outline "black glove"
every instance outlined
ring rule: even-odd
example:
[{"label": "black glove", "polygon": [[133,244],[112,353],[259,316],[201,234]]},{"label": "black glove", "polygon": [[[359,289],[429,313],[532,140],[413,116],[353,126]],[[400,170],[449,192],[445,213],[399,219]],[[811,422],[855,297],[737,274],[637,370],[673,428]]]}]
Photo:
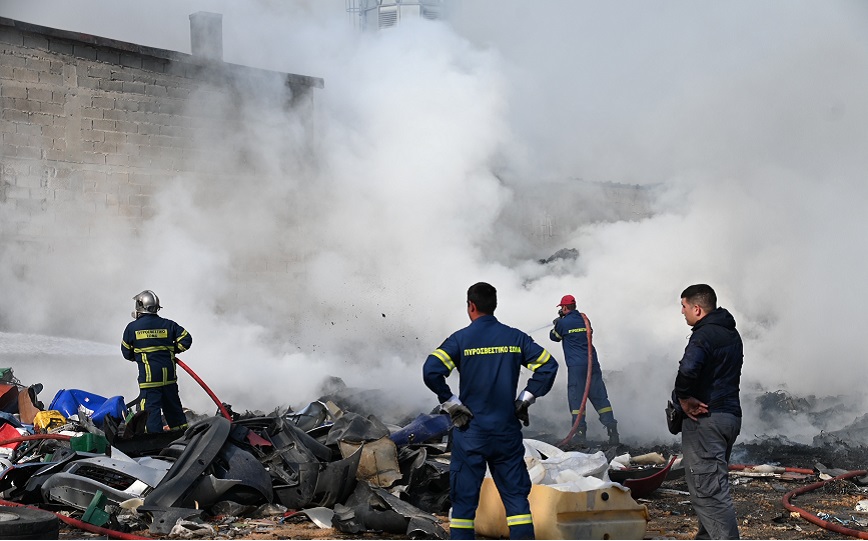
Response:
[{"label": "black glove", "polygon": [[463,405],[458,398],[453,396],[450,400],[441,404],[442,409],[446,411],[450,416],[453,426],[460,429],[464,427],[469,423],[473,416],[472,412],[467,407]]},{"label": "black glove", "polygon": [[523,400],[517,399],[515,402],[515,415],[525,426],[529,426],[529,416],[528,412],[530,404],[529,402]]},{"label": "black glove", "polygon": [[560,318],[561,317],[557,318],[556,318],[552,321],[553,325],[556,325]]}]

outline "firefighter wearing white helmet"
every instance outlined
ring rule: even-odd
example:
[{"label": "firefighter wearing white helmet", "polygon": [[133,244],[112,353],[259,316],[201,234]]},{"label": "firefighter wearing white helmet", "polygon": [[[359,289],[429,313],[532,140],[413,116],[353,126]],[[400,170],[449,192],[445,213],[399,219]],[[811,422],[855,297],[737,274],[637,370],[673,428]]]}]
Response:
[{"label": "firefighter wearing white helmet", "polygon": [[133,297],[136,309],[131,313],[134,320],[127,325],[124,331],[121,346],[123,358],[138,363],[138,377],[140,409],[148,412],[146,431],[150,433],[162,432],[166,424],[172,430],[187,428],[187,421],[180,401],[177,382],[177,367],[175,354],[188,350],[192,344],[192,337],[182,326],[171,320],[158,316],[157,312],[162,308],[157,295],[152,290],[145,290]]}]

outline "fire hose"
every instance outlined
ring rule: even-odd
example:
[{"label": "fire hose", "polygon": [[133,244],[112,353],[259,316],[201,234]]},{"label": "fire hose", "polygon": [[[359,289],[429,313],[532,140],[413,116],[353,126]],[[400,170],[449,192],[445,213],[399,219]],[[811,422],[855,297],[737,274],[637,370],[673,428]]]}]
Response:
[{"label": "fire hose", "polygon": [[868,471],[864,470],[857,470],[848,472],[842,475],[826,480],[815,483],[796,489],[785,494],[782,501],[785,508],[792,512],[798,513],[801,517],[810,522],[827,530],[853,537],[861,539],[868,539],[868,532],[848,528],[842,525],[833,523],[823,519],[816,515],[794,505],[789,501],[796,496],[819,488],[832,481],[865,475]]},{"label": "fire hose", "polygon": [[[131,535],[116,531],[100,527],[75,519],[66,516],[60,513],[54,513],[60,520],[73,527],[94,533],[104,535],[110,538],[123,539],[150,539],[150,538]],[[12,443],[45,440],[54,440],[67,441],[71,440],[72,436],[63,434],[33,434],[31,435],[25,435],[0,441],[0,446]],[[42,510],[37,507],[30,506],[0,499],[0,506],[17,507],[22,507]]]},{"label": "fire hose", "polygon": [[203,389],[215,403],[218,407],[219,410],[225,418],[231,422],[233,420],[230,414],[224,404],[213,392],[197,374],[183,362],[179,358],[175,357],[176,363],[190,375]]},{"label": "fire hose", "polygon": [[[57,516],[59,520],[73,527],[93,533],[106,536],[107,538],[130,540],[145,540],[154,538],[134,535],[93,525],[86,522],[69,517],[60,513],[52,513]],[[0,499],[0,506],[13,507],[20,507],[50,512],[36,507]]]},{"label": "fire hose", "polygon": [[[823,519],[818,516],[792,504],[790,500],[797,496],[820,488],[832,481],[846,479],[868,474],[868,470],[854,470],[836,477],[814,483],[788,492],[783,496],[782,503],[787,510],[797,513],[802,518],[824,529],[860,539],[868,539],[868,532],[852,529]],[[775,471],[798,473],[808,475],[816,474],[816,470],[803,468],[781,467]],[[739,471],[758,467],[754,465],[741,465],[731,464],[728,470]]]},{"label": "fire hose", "polygon": [[587,374],[584,391],[581,404],[572,427],[569,433],[556,447],[562,447],[569,443],[575,434],[582,419],[585,413],[587,399],[589,394],[590,386],[592,378],[593,360],[592,330],[588,319],[585,314],[580,312],[585,324],[588,347],[588,363]]}]

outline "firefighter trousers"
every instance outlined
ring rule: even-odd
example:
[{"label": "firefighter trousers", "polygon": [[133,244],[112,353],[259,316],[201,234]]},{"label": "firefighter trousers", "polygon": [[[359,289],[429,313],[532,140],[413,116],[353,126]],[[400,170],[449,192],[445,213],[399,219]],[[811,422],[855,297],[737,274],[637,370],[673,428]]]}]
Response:
[{"label": "firefighter trousers", "polygon": [[148,413],[146,425],[146,433],[158,433],[163,431],[163,415],[170,430],[186,428],[187,420],[180,400],[177,382],[164,386],[140,389],[140,408]]},{"label": "firefighter trousers", "polygon": [[[608,428],[613,428],[617,425],[599,364],[595,362],[593,365],[588,400],[593,406],[597,412],[601,423]],[[574,423],[580,409],[587,379],[587,362],[580,365],[568,365],[568,401]],[[578,428],[583,433],[587,431],[587,415],[583,415]],[[586,413],[588,408],[586,403]]]},{"label": "firefighter trousers", "polygon": [[521,432],[510,434],[475,434],[469,430],[463,431],[454,429],[452,433],[453,442],[450,470],[450,496],[452,504],[450,535],[452,539],[475,539],[474,522],[483,479],[488,466],[505,508],[511,539],[535,539],[528,498],[532,486],[524,458],[525,452]]}]

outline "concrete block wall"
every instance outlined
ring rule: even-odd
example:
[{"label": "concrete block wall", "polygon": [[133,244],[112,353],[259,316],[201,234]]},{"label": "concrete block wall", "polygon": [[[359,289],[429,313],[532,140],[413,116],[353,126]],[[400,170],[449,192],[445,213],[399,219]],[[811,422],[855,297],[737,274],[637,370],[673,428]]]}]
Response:
[{"label": "concrete block wall", "polygon": [[0,18],[0,208],[7,209],[0,218],[0,239],[47,244],[66,241],[58,236],[81,240],[100,233],[107,223],[135,230],[154,213],[154,197],[162,182],[180,175],[219,174],[202,168],[225,160],[226,148],[213,148],[213,138],[206,136],[227,119],[214,117],[220,110],[207,105],[215,100],[238,99],[246,90],[236,83],[254,76],[278,78],[286,88],[285,106],[302,114],[313,98],[312,88],[323,87],[322,79],[264,71],[118,41],[57,30]]}]

